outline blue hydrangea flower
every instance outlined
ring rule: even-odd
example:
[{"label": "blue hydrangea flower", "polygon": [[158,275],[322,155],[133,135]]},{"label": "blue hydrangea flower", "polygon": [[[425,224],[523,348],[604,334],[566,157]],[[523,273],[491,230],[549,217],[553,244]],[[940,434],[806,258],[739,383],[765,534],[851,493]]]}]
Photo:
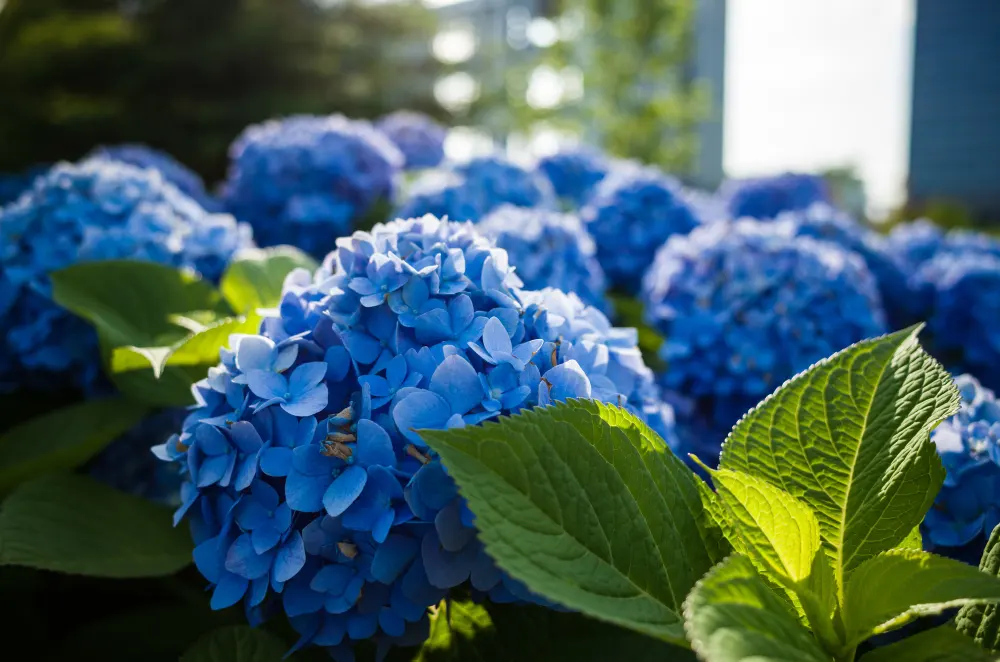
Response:
[{"label": "blue hydrangea flower", "polygon": [[50,167],[45,165],[37,165],[19,173],[0,173],[0,207],[16,200],[23,193],[31,187],[36,177],[44,173]]},{"label": "blue hydrangea flower", "polygon": [[692,208],[686,203],[679,183],[655,169],[624,165],[614,169],[601,181],[588,204],[580,212],[581,218],[597,245],[597,258],[611,284],[629,293],[638,292],[642,275],[652,262],[658,247],[672,235],[689,233],[700,223]]},{"label": "blue hydrangea flower", "polygon": [[338,247],[314,275],[300,269],[287,277],[279,310],[263,321],[259,336],[233,336],[217,367],[193,387],[197,404],[174,437],[154,449],[155,456],[179,466],[186,479],[175,518],[191,520],[196,565],[212,587],[211,606],[218,609],[242,602],[252,623],[271,610],[284,611],[301,638],[295,646],[318,645],[347,656],[354,641],[373,639],[381,646],[418,641],[427,634],[427,609],[460,585],[496,601],[541,600],[496,568],[476,536],[473,517],[443,465],[416,430],[465,426],[568,398],[596,398],[632,409],[674,446],[672,410],[661,402],[651,371],[641,361],[635,330],[613,328],[603,313],[558,290],[522,291],[506,254],[470,225],[425,217],[388,223],[338,240]]},{"label": "blue hydrangea flower", "polygon": [[728,201],[728,207],[731,218],[737,219],[746,217],[761,220],[773,219],[783,212],[805,209],[817,202],[830,202],[828,187],[822,177],[808,174],[787,173],[777,176],[727,181],[720,188],[719,195]]},{"label": "blue hydrangea flower", "polygon": [[644,281],[643,295],[648,322],[666,337],[660,352],[668,367],[660,379],[667,390],[692,401],[692,412],[719,433],[717,443],[740,416],[787,379],[817,361],[857,341],[884,333],[886,326],[874,278],[861,257],[834,244],[796,235],[792,223],[745,221],[706,225],[685,236],[673,237],[662,247]]},{"label": "blue hydrangea flower", "polygon": [[978,560],[989,534],[1000,522],[1000,404],[991,390],[984,388],[973,376],[963,375],[955,379],[962,398],[959,412],[936,428],[931,434],[946,470],[946,478],[933,506],[926,515],[922,526],[925,540],[935,552],[964,557],[971,546],[971,556]]},{"label": "blue hydrangea flower", "polygon": [[123,144],[111,146],[102,146],[92,151],[89,156],[127,163],[142,168],[151,168],[158,171],[166,181],[171,183],[179,190],[207,210],[214,211],[220,210],[220,203],[206,192],[205,186],[201,177],[168,154],[141,144]]},{"label": "blue hydrangea flower", "polygon": [[974,374],[989,388],[1000,388],[1000,329],[997,324],[1000,314],[1000,256],[973,250],[945,250],[924,264],[914,276],[915,288],[929,303],[930,314],[928,321],[929,342],[932,352],[949,368]]},{"label": "blue hydrangea flower", "polygon": [[411,187],[397,214],[401,218],[417,217],[426,214],[455,220],[476,222],[501,205],[508,204],[520,207],[555,208],[555,195],[546,177],[521,167],[500,154],[475,158],[465,163],[452,165],[442,170],[425,173]]},{"label": "blue hydrangea flower", "polygon": [[894,253],[885,237],[858,222],[849,215],[825,203],[816,203],[806,209],[782,213],[777,217],[779,221],[793,224],[797,234],[835,243],[846,249],[857,253],[862,257],[875,278],[886,313],[890,328],[900,329],[922,320],[918,316],[920,312],[911,293],[906,267]]},{"label": "blue hydrangea flower", "polygon": [[95,334],[84,322],[51,302],[49,273],[82,262],[116,259],[134,259],[193,269],[210,279],[219,279],[226,264],[239,249],[252,246],[250,228],[225,215],[209,213],[162,178],[159,172],[105,159],[89,159],[76,164],[60,163],[35,180],[34,185],[17,201],[0,210],[0,328],[4,342],[0,349],[0,384],[6,389],[22,387],[47,391],[78,388],[90,389],[99,373],[99,355]]},{"label": "blue hydrangea flower", "polygon": [[223,195],[227,210],[253,226],[257,242],[263,246],[291,244],[321,258],[334,249],[336,238],[350,233],[356,223],[373,209],[377,202],[392,201],[395,194],[396,180],[403,165],[403,155],[387,137],[367,122],[335,116],[294,116],[247,127],[230,147],[230,168]]},{"label": "blue hydrangea flower", "polygon": [[380,118],[374,125],[388,137],[402,153],[405,159],[404,168],[411,170],[434,167],[440,164],[445,155],[444,145],[448,130],[426,115],[411,111],[398,111]]},{"label": "blue hydrangea flower", "polygon": [[584,146],[560,151],[554,154],[539,159],[537,167],[550,181],[558,197],[570,208],[578,208],[585,204],[598,184],[605,176],[611,167],[606,156],[595,150]]},{"label": "blue hydrangea flower", "polygon": [[494,239],[499,247],[505,250],[511,263],[527,289],[536,290],[551,287],[576,294],[587,304],[606,310],[608,305],[605,297],[606,281],[603,271],[597,260],[595,243],[577,216],[541,209],[527,209],[504,204],[477,224],[481,232]]}]

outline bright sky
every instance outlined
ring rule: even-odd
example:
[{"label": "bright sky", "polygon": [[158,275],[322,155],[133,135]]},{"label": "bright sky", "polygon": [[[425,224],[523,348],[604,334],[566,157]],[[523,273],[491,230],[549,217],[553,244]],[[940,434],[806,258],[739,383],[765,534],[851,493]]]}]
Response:
[{"label": "bright sky", "polygon": [[728,0],[724,156],[724,167],[731,177],[852,165],[864,181],[872,210],[883,210],[902,201],[907,167],[914,4],[911,0]]}]

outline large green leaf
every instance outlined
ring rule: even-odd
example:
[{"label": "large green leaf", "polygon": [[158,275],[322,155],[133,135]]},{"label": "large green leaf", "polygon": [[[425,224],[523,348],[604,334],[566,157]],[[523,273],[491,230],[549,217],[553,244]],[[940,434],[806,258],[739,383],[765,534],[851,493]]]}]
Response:
[{"label": "large green leaf", "polygon": [[957,631],[949,624],[925,631],[889,645],[878,648],[867,653],[860,658],[860,662],[994,662],[998,659],[979,646],[970,638]]},{"label": "large green leaf", "polygon": [[[956,623],[958,630],[971,637],[980,645],[992,651],[1000,652],[1000,606],[994,604],[974,604],[963,607],[959,612],[956,618]],[[983,554],[979,567],[981,571],[995,577],[1000,576],[1000,524],[992,532]]]},{"label": "large green leaf", "polygon": [[788,606],[765,582],[749,559],[741,555],[733,555],[711,570],[692,590],[685,604],[685,626],[695,652],[706,662],[830,662],[831,658]]},{"label": "large green leaf", "polygon": [[59,409],[16,426],[0,437],[0,493],[5,492],[20,482],[46,472],[73,468],[87,461],[112,441],[140,421],[148,410],[122,398],[106,398],[92,400]]},{"label": "large green leaf", "polygon": [[145,347],[172,344],[189,332],[174,322],[176,315],[204,314],[198,311],[210,311],[219,317],[229,314],[226,304],[212,287],[192,273],[161,265],[139,261],[114,260],[78,264],[52,273],[53,298],[56,302],[93,324],[107,348],[129,345]]},{"label": "large green leaf", "polygon": [[318,266],[317,262],[307,254],[292,246],[279,246],[265,249],[254,249],[243,251],[231,262],[223,276],[220,285],[222,294],[233,310],[239,313],[247,313],[259,308],[270,308],[279,305],[284,280],[288,273],[297,268],[304,268],[313,273]]},{"label": "large green leaf", "polygon": [[256,334],[259,330],[261,317],[254,312],[245,316],[223,318],[187,336],[170,346],[148,347],[127,346],[116,348],[112,353],[111,372],[119,373],[152,368],[154,376],[158,378],[162,376],[165,368],[179,366],[213,366],[219,362],[219,349],[227,345],[230,335],[235,334]]},{"label": "large green leaf", "polygon": [[632,631],[588,618],[579,614],[560,612],[535,606],[478,604],[466,601],[447,600],[431,611],[430,635],[413,658],[414,662],[442,662],[454,660],[476,660],[480,662],[556,662],[563,660],[578,662],[604,662],[609,659],[626,659],[632,662],[695,661],[695,656],[689,649],[677,647]]},{"label": "large green leaf", "polygon": [[487,550],[505,570],[539,594],[584,613],[667,640],[684,641],[680,612],[684,597],[700,576],[727,550],[720,532],[708,518],[699,481],[648,427],[626,411],[590,401],[571,401],[478,426],[444,431],[422,431],[423,438],[439,453],[476,516],[476,523]]},{"label": "large green leaf", "polygon": [[851,573],[846,588],[845,614],[846,638],[850,647],[873,635],[897,628],[918,617],[940,613],[945,610],[966,605],[995,603],[1000,602],[1000,579],[961,562],[917,550],[898,549],[888,551],[867,561]]},{"label": "large green leaf", "polygon": [[280,638],[264,630],[244,625],[219,628],[204,635],[180,657],[180,662],[280,662],[289,648]]},{"label": "large green leaf", "polygon": [[793,378],[749,413],[736,426],[723,446],[720,468],[748,473],[779,487],[810,506],[816,514],[825,548],[830,555],[839,596],[847,573],[871,557],[902,542],[920,522],[943,482],[944,471],[928,431],[958,409],[958,392],[945,370],[919,347],[916,327],[848,347]]},{"label": "large green leaf", "polygon": [[122,493],[83,476],[69,475],[49,475],[21,484],[0,506],[0,564],[25,566],[67,573],[116,578],[163,576],[176,572],[191,562],[191,543],[185,530],[172,528],[170,511],[140,498]]},{"label": "large green leaf", "polygon": [[787,493],[748,474],[719,470],[711,473],[712,479],[735,533],[741,540],[740,548],[762,568],[780,582],[804,583],[812,573],[815,557],[820,548],[819,526],[811,510],[804,504]]}]

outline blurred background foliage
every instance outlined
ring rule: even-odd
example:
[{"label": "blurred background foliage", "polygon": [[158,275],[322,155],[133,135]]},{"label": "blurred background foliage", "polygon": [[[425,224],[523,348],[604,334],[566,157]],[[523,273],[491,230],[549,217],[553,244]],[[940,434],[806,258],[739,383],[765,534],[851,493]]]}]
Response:
[{"label": "blurred background foliage", "polygon": [[0,171],[18,171],[33,164],[80,157],[96,145],[138,141],[167,151],[211,181],[221,178],[225,170],[227,146],[246,125],[273,116],[295,113],[342,113],[354,117],[373,117],[404,106],[441,116],[430,88],[406,87],[402,99],[393,81],[434,74],[425,70],[440,66],[431,57],[413,57],[413,48],[427,50],[436,25],[434,15],[417,1],[386,4],[339,2],[321,6],[305,0],[8,0],[0,15],[0,146]]}]

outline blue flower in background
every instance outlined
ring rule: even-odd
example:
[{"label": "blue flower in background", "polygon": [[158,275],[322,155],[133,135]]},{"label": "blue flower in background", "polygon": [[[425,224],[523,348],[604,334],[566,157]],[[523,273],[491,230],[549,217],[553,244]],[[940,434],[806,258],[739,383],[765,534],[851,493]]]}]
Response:
[{"label": "blue flower in background", "polygon": [[46,172],[50,166],[46,165],[37,165],[19,173],[0,173],[0,207],[16,200],[20,195],[31,187],[36,177]]},{"label": "blue flower in background", "polygon": [[478,221],[501,205],[508,204],[520,207],[536,207],[555,208],[556,200],[551,185],[545,177],[520,166],[500,155],[475,157],[466,163],[452,165],[442,170],[425,173],[412,185],[396,215],[401,218],[417,217],[426,214],[459,221]]},{"label": "blue flower in background", "polygon": [[570,397],[595,397],[633,410],[676,447],[671,410],[661,402],[651,371],[642,363],[634,329],[615,329],[601,312],[558,290],[523,291],[505,254],[471,225],[425,217],[386,224],[343,238],[315,275],[295,271],[287,277],[279,311],[262,323],[260,336],[233,337],[218,366],[194,387],[198,404],[174,439],[154,449],[157,456],[178,466],[186,479],[177,516],[191,519],[197,567],[211,584],[213,609],[243,601],[249,610],[282,609],[301,637],[295,648],[313,644],[347,655],[353,642],[374,637],[380,646],[416,642],[427,635],[426,609],[463,584],[500,602],[539,600],[497,569],[478,541],[471,514],[439,460],[417,431],[479,424],[484,420]]},{"label": "blue flower in background", "polygon": [[0,303],[4,313],[0,326],[4,342],[0,350],[0,366],[7,368],[0,378],[4,389],[26,388],[31,390],[92,389],[99,375],[99,354],[95,333],[84,322],[51,302],[49,273],[78,263],[114,259],[133,259],[195,269],[208,279],[217,279],[238,249],[252,246],[250,229],[227,215],[210,214],[168,182],[158,172],[100,158],[53,166],[17,201],[0,209]]},{"label": "blue flower in background", "polygon": [[719,431],[715,441],[719,443],[738,418],[792,375],[856,341],[883,333],[886,329],[875,281],[861,257],[831,243],[797,235],[793,223],[743,221],[707,225],[686,236],[673,237],[662,247],[645,278],[643,292],[647,321],[666,337],[660,352],[668,367],[661,377],[663,386],[677,397],[691,399],[691,412],[705,427]]},{"label": "blue flower in background", "polygon": [[220,211],[220,203],[206,192],[205,185],[201,177],[168,154],[141,144],[122,144],[111,146],[102,146],[92,151],[88,157],[106,159],[126,163],[142,168],[150,168],[158,171],[164,179],[172,184],[183,193],[209,211]]},{"label": "blue flower in background", "polygon": [[596,256],[595,243],[578,217],[543,209],[526,209],[504,204],[477,224],[481,232],[494,239],[499,247],[505,250],[525,288],[535,290],[550,287],[577,294],[586,303],[605,310],[609,307],[605,297],[606,279]]},{"label": "blue flower in background", "polygon": [[745,217],[761,220],[776,218],[781,212],[805,209],[817,202],[830,202],[828,187],[822,177],[808,174],[786,173],[778,176],[727,181],[720,187],[719,196],[728,201],[728,209],[731,218],[736,219]]},{"label": "blue flower in background", "polygon": [[411,170],[434,167],[441,163],[445,156],[444,145],[448,130],[426,115],[411,111],[398,111],[382,117],[375,124],[376,128],[385,133],[402,153],[405,159],[404,168]]},{"label": "blue flower in background", "polygon": [[584,146],[560,151],[554,154],[539,159],[537,167],[550,181],[558,197],[569,207],[578,208],[586,203],[596,186],[605,176],[611,167],[606,156],[595,150]]},{"label": "blue flower in background", "polygon": [[350,233],[356,224],[380,202],[391,202],[395,194],[396,180],[403,165],[403,156],[387,137],[367,122],[335,116],[294,116],[249,126],[230,147],[230,169],[224,189],[224,200],[227,210],[253,226],[256,240],[262,247],[289,243],[321,258],[334,249],[336,238]]},{"label": "blue flower in background", "polygon": [[963,375],[955,379],[962,397],[960,411],[931,432],[931,439],[936,445],[946,470],[945,482],[923,523],[924,538],[932,550],[951,556],[979,558],[987,538],[1000,521],[1000,404],[991,390],[984,388],[973,376]]},{"label": "blue flower in background", "polygon": [[624,165],[613,170],[601,181],[589,202],[579,213],[597,246],[597,258],[611,284],[629,293],[638,292],[642,275],[651,263],[658,247],[674,234],[687,234],[699,224],[699,220],[684,199],[684,195],[678,182],[655,169]]}]

